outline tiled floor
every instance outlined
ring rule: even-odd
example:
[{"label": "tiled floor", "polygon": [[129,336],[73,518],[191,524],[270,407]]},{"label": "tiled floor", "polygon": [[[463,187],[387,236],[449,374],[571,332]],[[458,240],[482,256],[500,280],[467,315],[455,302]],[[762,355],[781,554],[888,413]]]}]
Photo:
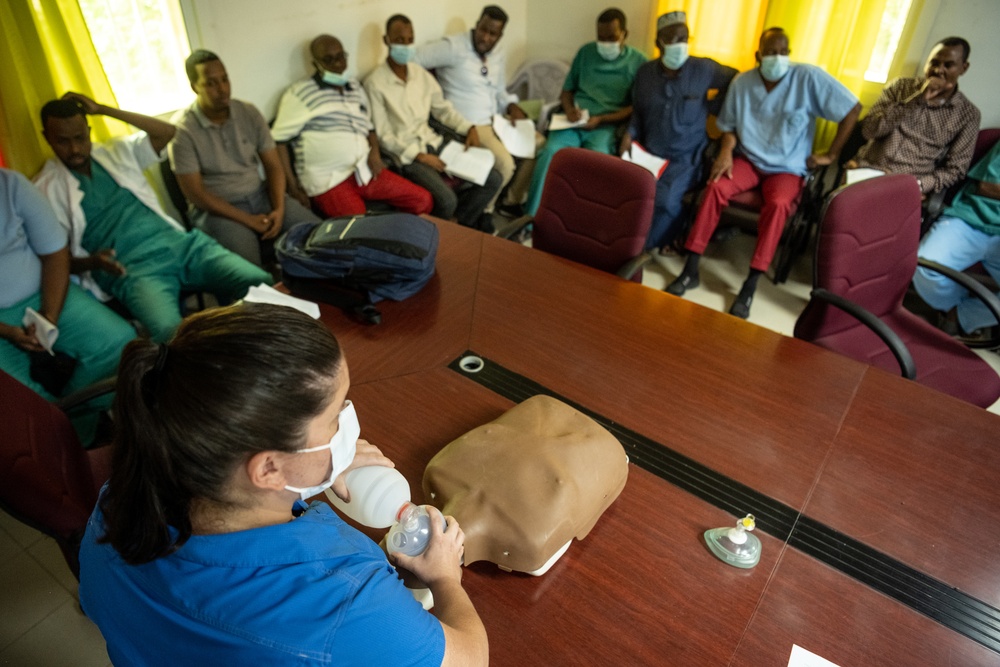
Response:
[{"label": "tiled floor", "polygon": [[[57,667],[61,665],[102,667],[110,664],[103,641],[96,627],[80,612],[76,598],[77,584],[66,566],[54,541],[21,524],[0,511],[0,665]],[[684,296],[711,309],[726,311],[742,283],[754,242],[754,237],[740,234],[724,242],[711,245],[702,265],[702,286]],[[801,261],[786,284],[777,287],[768,280],[761,279],[749,321],[790,336],[795,320],[807,302],[811,279],[809,261]],[[644,273],[644,285],[660,290],[680,272],[683,259],[657,257]],[[985,352],[981,355],[1000,371],[1000,354]],[[1000,401],[989,409],[1000,415]]]}]

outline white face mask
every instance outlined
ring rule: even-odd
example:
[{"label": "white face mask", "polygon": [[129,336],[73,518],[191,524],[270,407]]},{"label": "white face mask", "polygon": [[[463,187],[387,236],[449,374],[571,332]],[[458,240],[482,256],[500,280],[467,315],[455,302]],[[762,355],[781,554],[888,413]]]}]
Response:
[{"label": "white face mask", "polygon": [[404,65],[410,62],[414,59],[416,49],[415,45],[389,44],[389,54],[393,61],[399,64]]},{"label": "white face mask", "polygon": [[600,56],[605,60],[612,61],[616,59],[620,56],[622,49],[621,43],[616,41],[612,42],[607,42],[597,41],[597,49]]},{"label": "white face mask", "polygon": [[329,448],[331,456],[331,472],[329,479],[317,485],[304,488],[285,485],[285,489],[299,494],[303,501],[322,492],[331,486],[338,476],[348,468],[354,459],[357,441],[360,435],[360,427],[354,407],[350,401],[346,401],[346,405],[338,415],[338,430],[328,444],[299,450],[294,453],[307,453]]},{"label": "white face mask", "polygon": [[344,86],[350,79],[343,74],[339,74],[325,69],[321,69],[322,74],[321,75],[322,80],[326,83],[335,86]]},{"label": "white face mask", "polygon": [[763,78],[770,82],[774,82],[778,81],[788,72],[790,64],[789,56],[785,55],[769,55],[761,58],[760,70]]},{"label": "white face mask", "polygon": [[677,70],[685,63],[689,56],[688,48],[688,44],[684,42],[680,42],[663,46],[663,54],[661,60],[665,67],[672,70]]}]

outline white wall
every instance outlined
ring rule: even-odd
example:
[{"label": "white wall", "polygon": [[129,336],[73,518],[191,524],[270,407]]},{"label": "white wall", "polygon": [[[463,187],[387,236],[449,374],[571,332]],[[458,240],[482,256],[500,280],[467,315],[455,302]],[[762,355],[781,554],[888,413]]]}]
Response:
[{"label": "white wall", "polygon": [[[398,12],[413,20],[416,44],[472,28],[486,2],[473,3],[456,0],[426,0],[416,5],[400,0],[300,0],[278,4],[271,0],[181,0],[192,49],[204,48],[217,52],[227,68],[234,97],[250,101],[259,107],[267,119],[273,116],[282,91],[292,82],[311,73],[306,52],[309,42],[318,34],[329,33],[339,38],[349,54],[349,72],[361,78],[385,58],[386,50],[381,41],[386,18]],[[525,59],[527,0],[505,0],[501,4],[510,18],[501,42],[507,51],[510,74]]]}]

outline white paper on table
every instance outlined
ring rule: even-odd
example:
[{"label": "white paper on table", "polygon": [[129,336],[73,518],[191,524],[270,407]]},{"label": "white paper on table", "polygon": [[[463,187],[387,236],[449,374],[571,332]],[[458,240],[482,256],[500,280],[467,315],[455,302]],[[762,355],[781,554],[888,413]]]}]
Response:
[{"label": "white paper on table", "polygon": [[581,110],[581,115],[579,120],[571,123],[565,113],[556,113],[552,115],[547,129],[550,131],[580,127],[586,124],[589,120],[590,116],[588,110]]},{"label": "white paper on table", "polygon": [[54,356],[53,347],[58,337],[59,333],[58,327],[52,323],[31,307],[27,307],[22,322],[23,326],[28,327],[34,324],[34,336],[42,346],[49,354]]},{"label": "white paper on table", "polygon": [[529,119],[518,119],[512,125],[510,120],[499,114],[493,116],[493,128],[495,133],[512,156],[522,158],[535,158],[535,124]]},{"label": "white paper on table", "polygon": [[285,294],[263,283],[259,285],[250,287],[243,300],[247,302],[264,303],[292,307],[316,319],[320,318],[320,309],[316,303]]},{"label": "white paper on table", "polygon": [[438,156],[446,166],[445,171],[449,174],[474,183],[480,186],[484,185],[494,165],[495,157],[492,152],[487,149],[479,147],[466,147],[460,143],[451,140],[441,151]]},{"label": "white paper on table", "polygon": [[788,664],[788,667],[838,667],[836,664],[817,655],[812,653],[802,647],[793,644]]},{"label": "white paper on table", "polygon": [[885,172],[876,169],[868,168],[847,169],[846,176],[846,184],[849,185],[876,177],[884,175]]},{"label": "white paper on table", "polygon": [[631,143],[631,149],[622,154],[622,158],[627,162],[631,162],[646,169],[652,173],[655,178],[659,179],[669,163],[669,160],[654,155],[646,150],[637,142],[633,140]]},{"label": "white paper on table", "polygon": [[367,156],[364,156],[357,164],[355,168],[354,175],[357,183],[359,187],[363,187],[369,184],[373,177],[373,175],[367,160]]}]

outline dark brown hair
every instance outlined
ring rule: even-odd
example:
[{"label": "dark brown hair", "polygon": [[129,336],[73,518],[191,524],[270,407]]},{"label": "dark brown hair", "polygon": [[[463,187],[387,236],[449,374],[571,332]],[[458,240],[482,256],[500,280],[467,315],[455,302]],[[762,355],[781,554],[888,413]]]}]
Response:
[{"label": "dark brown hair", "polygon": [[235,470],[257,452],[270,450],[293,451],[304,446],[309,422],[327,407],[337,389],[333,382],[343,362],[341,350],[334,336],[319,322],[291,308],[259,304],[244,304],[203,311],[184,321],[170,343],[157,345],[147,340],[135,340],[126,347],[120,364],[115,403],[116,430],[109,486],[100,503],[107,530],[101,541],[110,542],[126,562],[138,565],[168,554],[180,547],[191,536],[191,501],[199,499],[226,505],[226,488]]}]

